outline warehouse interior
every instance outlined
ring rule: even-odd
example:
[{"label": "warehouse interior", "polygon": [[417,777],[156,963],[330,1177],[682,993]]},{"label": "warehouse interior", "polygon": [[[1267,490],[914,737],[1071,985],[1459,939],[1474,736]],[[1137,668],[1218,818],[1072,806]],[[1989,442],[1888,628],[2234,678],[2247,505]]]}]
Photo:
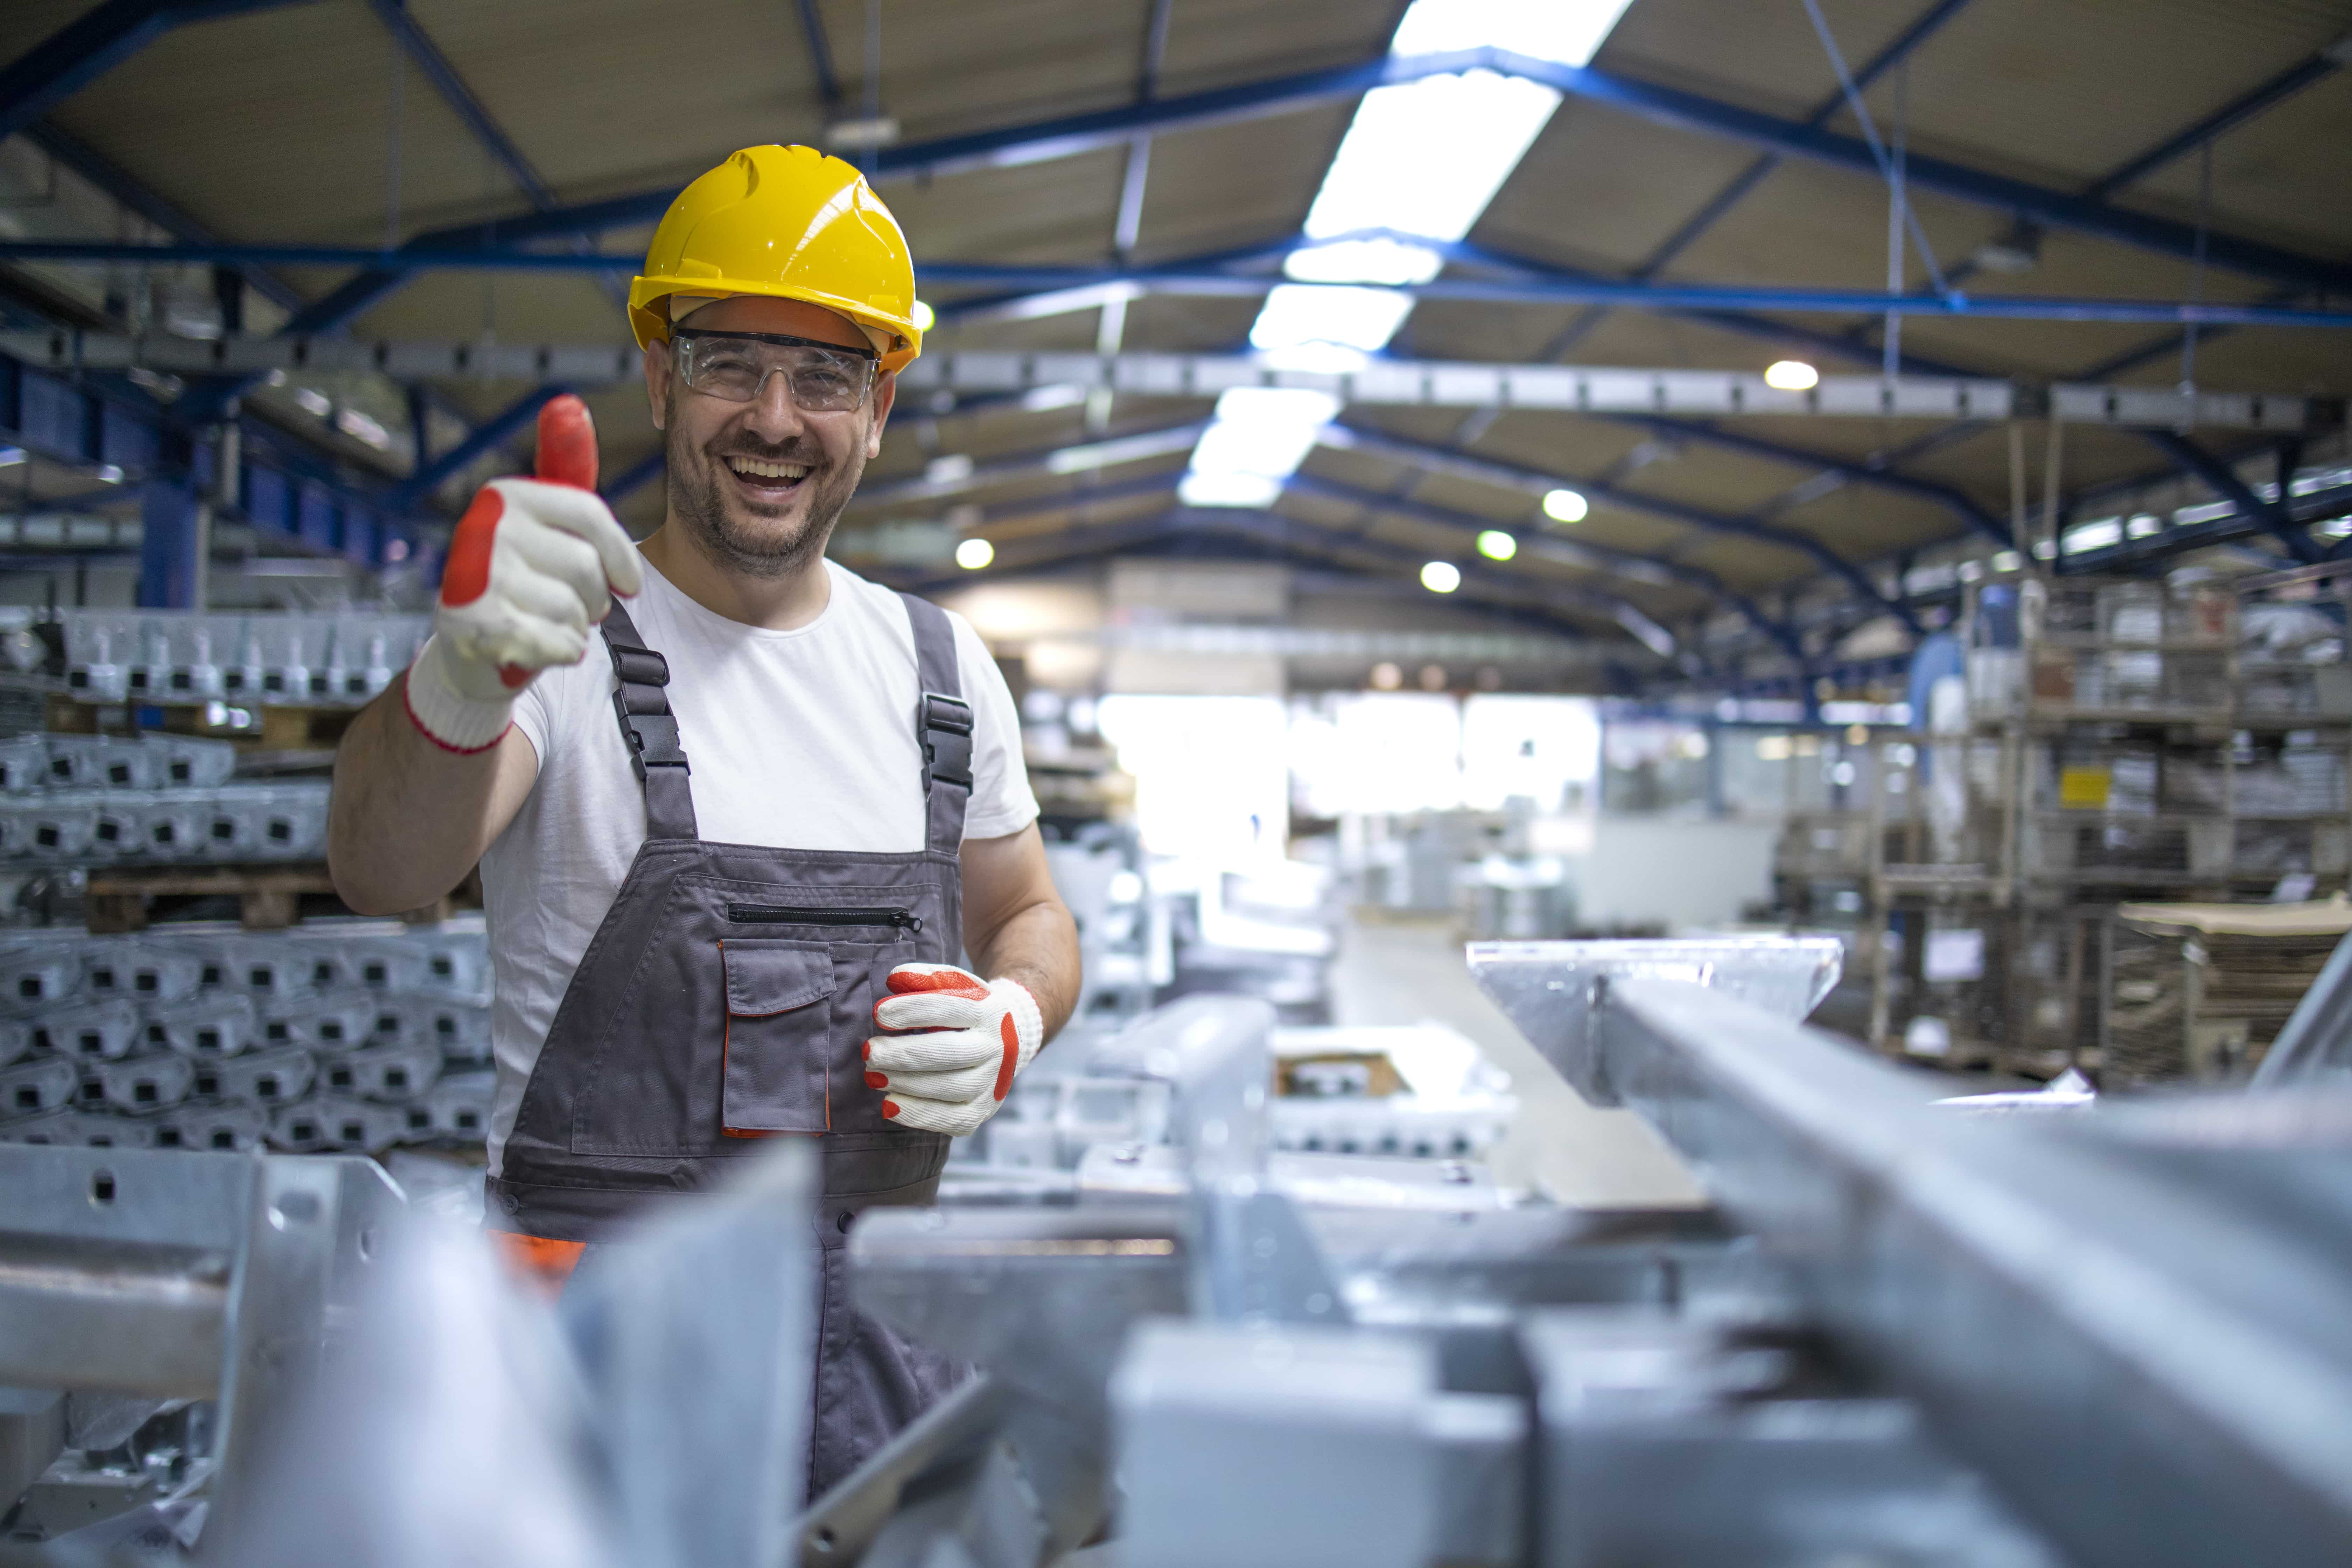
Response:
[{"label": "warehouse interior", "polygon": [[[183,1562],[1100,1565],[2048,1565],[2342,1563],[2352,1546],[2352,0],[15,0],[0,26],[0,1564]],[[719,517],[802,517],[800,554],[727,546]],[[868,655],[848,606],[883,607],[883,711],[850,711]],[[677,1086],[676,1147],[633,1133]]]}]

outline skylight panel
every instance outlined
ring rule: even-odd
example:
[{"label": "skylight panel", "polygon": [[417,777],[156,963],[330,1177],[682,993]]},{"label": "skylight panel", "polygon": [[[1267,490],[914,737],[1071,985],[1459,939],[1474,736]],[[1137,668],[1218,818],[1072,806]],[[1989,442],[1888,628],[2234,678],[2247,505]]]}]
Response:
[{"label": "skylight panel", "polygon": [[1573,67],[1588,65],[1629,5],[1631,0],[1416,0],[1404,16],[1392,40],[1391,54],[1402,57],[1492,47]]},{"label": "skylight panel", "polygon": [[1283,481],[1295,472],[1316,440],[1316,432],[1337,414],[1339,405],[1335,395],[1313,389],[1243,387],[1227,389],[1218,400],[1215,418],[1196,445],[1188,474],[1180,486],[1180,497],[1190,505],[1266,507],[1278,496]]},{"label": "skylight panel", "polygon": [[[1285,368],[1351,369],[1361,363],[1364,356],[1387,345],[1412,306],[1412,297],[1388,289],[1286,284],[1272,289],[1251,332],[1250,342]],[[1335,348],[1349,352],[1352,356],[1317,355],[1312,363],[1290,352],[1304,348]]]},{"label": "skylight panel", "polygon": [[[1397,289],[1433,279],[1444,262],[1435,247],[1412,244],[1412,236],[1447,244],[1465,237],[1559,106],[1562,95],[1539,82],[1476,68],[1375,89],[1363,97],[1304,222],[1306,237],[1328,242],[1294,251],[1283,264],[1287,282],[1271,289],[1250,335],[1253,346],[1270,363],[1285,368],[1346,373],[1387,346],[1412,309],[1412,299]],[[1237,388],[1222,398],[1179,491],[1189,505],[1269,506],[1338,405],[1321,394]],[[1413,0],[1393,37],[1391,54],[1401,57],[1493,47],[1573,67],[1588,63],[1631,0]],[[1304,404],[1232,404],[1245,392],[1255,397],[1321,397],[1330,406],[1309,419]]]},{"label": "skylight panel", "polygon": [[1559,91],[1537,82],[1480,70],[1377,88],[1364,96],[1303,225],[1308,237],[1334,237],[1365,229],[1383,228],[1449,241],[1464,238],[1562,100]]}]

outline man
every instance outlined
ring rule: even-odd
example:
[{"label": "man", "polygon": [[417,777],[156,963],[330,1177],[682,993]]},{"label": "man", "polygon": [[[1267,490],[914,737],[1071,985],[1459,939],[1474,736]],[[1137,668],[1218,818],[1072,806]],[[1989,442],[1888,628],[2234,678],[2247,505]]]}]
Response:
[{"label": "man", "polygon": [[629,301],[655,423],[665,434],[669,499],[663,526],[635,547],[594,492],[595,447],[584,405],[558,398],[541,416],[538,479],[499,479],[479,492],[454,532],[433,637],[401,679],[355,720],[338,753],[329,853],[338,891],[357,910],[386,913],[428,903],[481,863],[494,964],[498,1092],[489,1135],[488,1220],[521,1258],[556,1279],[621,1219],[714,1184],[772,1135],[815,1135],[823,1155],[823,1280],[809,1491],[821,1493],[941,1392],[955,1369],[847,1309],[841,1246],[863,1205],[929,1202],[951,1137],[978,1128],[1072,1006],[1080,977],[1074,924],[1050,882],[1008,689],[968,625],[825,561],[830,530],[879,446],[899,370],[920,352],[911,265],[898,226],[852,166],[803,147],[743,150],[687,187],[664,218]]}]

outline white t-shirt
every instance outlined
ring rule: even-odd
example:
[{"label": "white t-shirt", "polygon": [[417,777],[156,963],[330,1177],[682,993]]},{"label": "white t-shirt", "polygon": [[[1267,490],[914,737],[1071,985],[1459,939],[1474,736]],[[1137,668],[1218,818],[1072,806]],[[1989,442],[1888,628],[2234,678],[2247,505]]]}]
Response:
[{"label": "white t-shirt", "polygon": [[[667,692],[687,756],[698,834],[706,841],[784,847],[904,853],[923,847],[927,823],[914,711],[919,696],[912,626],[898,595],[827,561],[830,600],[815,621],[788,632],[758,628],[725,618],[695,603],[646,563],[645,589],[626,608],[646,646],[665,656],[671,675]],[[495,985],[491,1028],[499,1081],[488,1143],[495,1173],[536,1058],[575,970],[645,838],[644,801],[611,702],[616,680],[599,637],[581,665],[547,670],[518,700],[513,719],[541,759],[536,783],[515,817],[482,858],[482,872]],[[970,625],[951,613],[964,699],[973,707],[973,777],[964,836],[982,839],[1015,833],[1038,815],[1021,752],[1018,717],[1002,674]]]}]

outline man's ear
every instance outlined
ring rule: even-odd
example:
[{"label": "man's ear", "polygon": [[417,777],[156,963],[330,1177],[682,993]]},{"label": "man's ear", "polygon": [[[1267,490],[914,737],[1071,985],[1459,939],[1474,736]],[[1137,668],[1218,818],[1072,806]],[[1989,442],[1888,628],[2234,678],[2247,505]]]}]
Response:
[{"label": "man's ear", "polygon": [[665,429],[673,367],[671,359],[672,346],[667,340],[655,340],[647,344],[643,352],[644,369],[651,421],[656,431]]},{"label": "man's ear", "polygon": [[866,457],[870,461],[878,458],[884,428],[895,403],[896,372],[884,372],[879,375],[872,395],[874,416],[867,437]]}]

